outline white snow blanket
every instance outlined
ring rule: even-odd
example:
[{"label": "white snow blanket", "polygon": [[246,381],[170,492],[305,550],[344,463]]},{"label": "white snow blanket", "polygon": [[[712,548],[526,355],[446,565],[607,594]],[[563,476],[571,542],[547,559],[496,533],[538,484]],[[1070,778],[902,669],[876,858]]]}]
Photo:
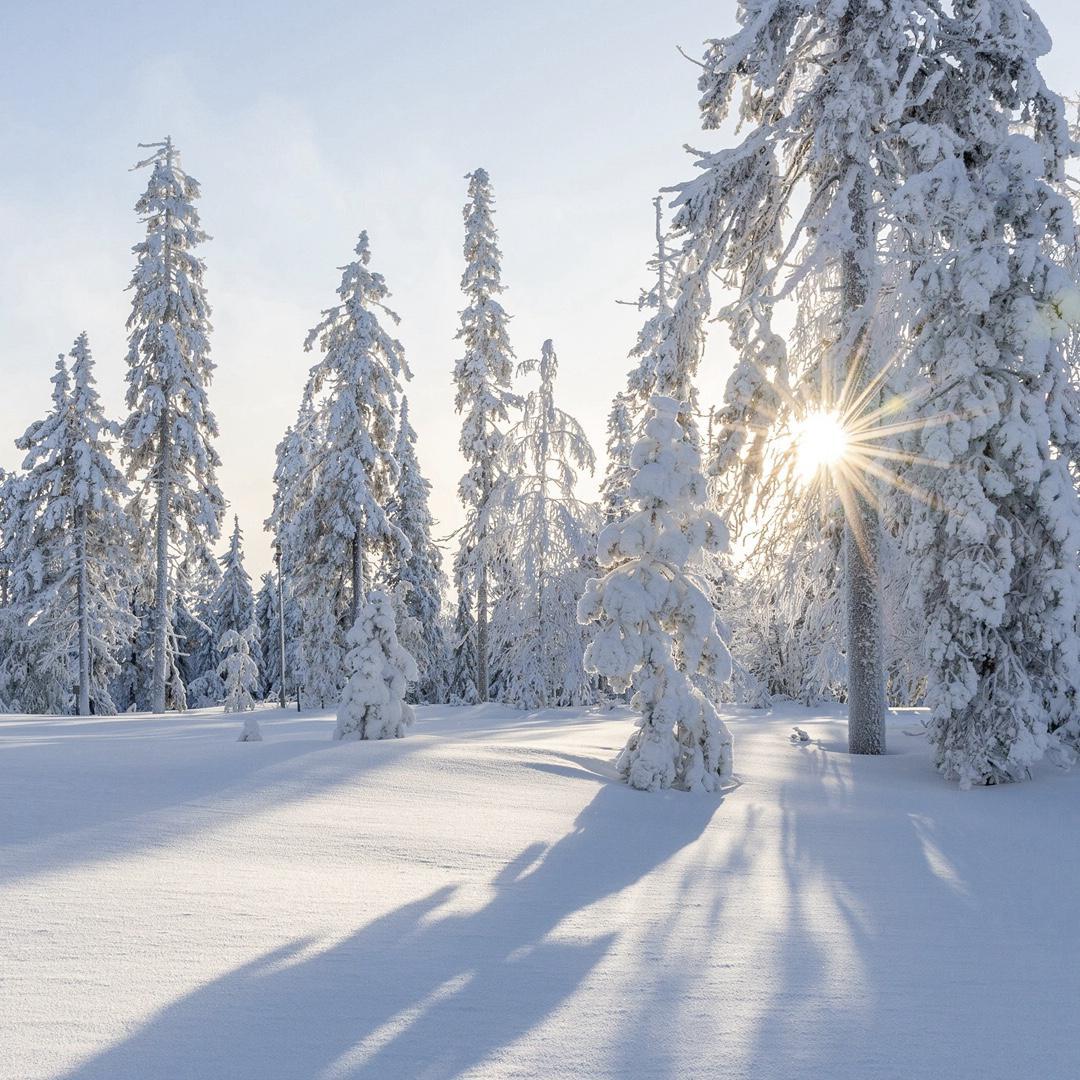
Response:
[{"label": "white snow blanket", "polygon": [[[1075,1009],[1080,996],[1080,861],[1077,835],[1080,777],[1047,767],[1029,784],[961,792],[934,773],[911,714],[892,718],[888,757],[849,758],[841,719],[808,709],[725,713],[738,747],[737,783],[722,794],[640,793],[616,781],[613,760],[631,728],[626,713],[555,711],[529,715],[490,707],[419,709],[417,726],[401,741],[332,743],[333,716],[259,711],[264,742],[238,744],[235,717],[218,712],[82,720],[10,717],[0,719],[0,1075],[6,1080],[258,1080],[692,1077],[833,1080],[948,1078],[1074,1080],[1080,1073]],[[793,723],[808,732],[808,743],[789,742]]]}]

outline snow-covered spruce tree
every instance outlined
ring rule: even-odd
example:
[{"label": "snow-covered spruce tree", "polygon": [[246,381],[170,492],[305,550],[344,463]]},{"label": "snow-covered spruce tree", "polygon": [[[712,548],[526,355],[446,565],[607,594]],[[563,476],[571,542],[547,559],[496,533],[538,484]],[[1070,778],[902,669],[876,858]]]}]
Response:
[{"label": "snow-covered spruce tree", "polygon": [[626,392],[632,416],[641,417],[653,395],[669,396],[688,404],[683,416],[687,434],[697,446],[699,435],[697,424],[698,398],[695,379],[704,347],[703,322],[708,313],[708,292],[697,287],[698,279],[690,270],[696,265],[696,254],[691,247],[676,261],[669,249],[663,221],[660,197],[654,200],[656,211],[655,232],[657,247],[649,267],[656,272],[656,281],[650,289],[641,291],[638,308],[651,310],[629,355],[635,363],[628,374]]},{"label": "snow-covered spruce tree", "polygon": [[[648,266],[656,273],[656,280],[650,288],[642,290],[637,301],[638,309],[652,311],[640,331],[629,356],[634,362],[627,376],[626,387],[614,395],[607,419],[607,463],[601,487],[601,508],[606,521],[621,520],[627,509],[627,490],[633,471],[630,467],[630,456],[639,436],[638,422],[653,392],[695,402],[697,395],[694,381],[703,342],[700,326],[684,318],[677,326],[672,317],[672,282],[676,269],[672,264],[663,223],[662,200],[658,197],[654,199],[656,250]],[[679,331],[688,331],[689,336],[679,341]],[[696,438],[696,425],[690,430]]]},{"label": "snow-covered spruce tree", "polygon": [[373,590],[348,636],[349,650],[346,657],[348,676],[341,697],[333,739],[338,740],[358,740],[402,737],[414,718],[413,708],[405,700],[407,684],[416,680],[418,673],[414,658],[398,643],[392,598],[385,591]]},{"label": "snow-covered spruce tree", "polygon": [[254,710],[258,686],[258,667],[252,655],[255,637],[254,628],[250,626],[243,632],[227,629],[218,642],[218,653],[222,658],[218,669],[224,688],[224,708],[226,712]]},{"label": "snow-covered spruce tree", "polygon": [[381,274],[369,270],[370,254],[367,232],[361,232],[355,251],[358,258],[344,267],[338,293],[341,302],[325,311],[321,321],[309,334],[304,348],[318,347],[322,355],[312,367],[304,394],[318,438],[305,437],[303,455],[304,485],[296,504],[291,528],[304,545],[292,568],[294,592],[303,610],[303,655],[312,693],[323,701],[338,697],[346,676],[343,667],[345,636],[358,619],[376,558],[407,559],[410,555],[409,540],[386,514],[399,473],[394,450],[402,378],[411,378],[402,347],[380,324],[379,312],[396,324],[399,317],[384,304],[390,293]]},{"label": "snow-covered spruce tree", "polygon": [[10,498],[10,493],[15,482],[15,475],[0,467],[0,610],[6,609],[10,603],[9,576],[8,559],[5,540],[3,534],[3,524],[7,518],[7,508]]},{"label": "snow-covered spruce tree", "polygon": [[153,671],[150,704],[154,711],[165,710],[170,670],[177,660],[170,652],[175,643],[171,619],[176,567],[210,562],[225,508],[215,473],[219,460],[212,441],[219,432],[206,395],[214,368],[209,355],[210,310],[203,285],[204,265],[194,249],[208,238],[201,228],[195,204],[200,185],[183,171],[170,138],[151,146],[153,154],[135,167],[152,170],[147,188],[135,207],[146,227],[146,238],[134,247],[137,263],[130,285],[133,295],[128,341],[127,406],[130,411],[123,429],[123,451],[129,478],[138,482],[136,512],[149,523],[153,536],[155,587],[153,614]]},{"label": "snow-covered spruce tree", "polygon": [[554,384],[559,364],[550,338],[543,343],[540,358],[523,361],[518,374],[539,373],[540,385],[527,396],[520,419],[506,434],[502,450],[504,481],[500,486],[496,528],[503,538],[499,547],[509,553],[514,572],[491,623],[492,651],[501,658],[500,700],[527,709],[588,703],[594,698],[594,685],[583,668],[585,638],[575,610],[586,583],[582,558],[592,537],[596,508],[578,499],[574,492],[578,469],[594,470],[596,459],[581,424],[554,403]]},{"label": "snow-covered spruce tree", "polygon": [[112,460],[114,442],[120,435],[119,425],[106,418],[97,391],[88,339],[84,331],[78,336],[71,351],[73,392],[72,419],[74,477],[73,492],[73,519],[77,574],[76,605],[78,616],[79,668],[78,714],[115,712],[108,686],[119,670],[118,658],[129,646],[135,627],[130,608],[133,583],[128,567],[134,530],[122,503],[129,491],[122,474]]},{"label": "snow-covered spruce tree", "polygon": [[388,509],[389,519],[409,541],[410,554],[405,559],[391,559],[386,577],[391,589],[405,588],[401,600],[405,613],[417,621],[419,638],[416,642],[414,655],[419,669],[419,678],[414,691],[417,702],[434,703],[445,700],[448,659],[447,646],[440,617],[445,581],[442,565],[442,552],[431,536],[433,521],[429,507],[431,484],[421,473],[415,447],[417,435],[410,422],[407,397],[403,397],[399,412],[394,456],[398,464],[399,475]]},{"label": "snow-covered spruce tree", "polygon": [[[841,0],[827,5],[790,0],[745,0],[738,9],[740,28],[732,37],[708,43],[699,80],[703,125],[715,129],[726,119],[734,91],[742,85],[741,120],[752,129],[735,148],[698,157],[703,176],[678,187],[673,231],[683,239],[684,270],[675,307],[707,312],[710,274],[738,294],[724,310],[738,358],[727,386],[714,468],[743,492],[769,482],[766,447],[801,401],[871,416],[878,405],[877,382],[888,352],[874,322],[885,308],[878,237],[894,220],[891,200],[902,178],[897,171],[905,125],[916,118],[941,71],[932,44],[941,17],[934,5],[902,0]],[[881,753],[884,748],[884,703],[877,495],[869,467],[858,483],[845,484],[845,596],[849,666],[849,747],[855,753]],[[772,323],[775,310],[798,291],[830,309],[834,327],[807,356],[788,349]]]},{"label": "snow-covered spruce tree", "polygon": [[[1069,381],[1066,310],[1077,289],[1062,256],[1076,236],[1068,200],[1057,191],[1071,150],[1063,103],[1044,83],[1035,60],[1049,48],[1049,37],[1030,7],[1018,0],[962,1],[944,18],[941,37],[945,74],[928,94],[926,117],[903,130],[915,164],[898,198],[910,284],[903,298],[913,313],[914,363],[926,387],[912,444],[918,458],[904,477],[921,497],[909,502],[905,541],[910,559],[909,599],[923,626],[930,718],[928,726],[937,766],[964,787],[1026,779],[1032,765],[1064,735],[1080,741],[1078,613],[1080,602],[1080,504],[1069,468],[1080,447],[1080,417]],[[1012,127],[1018,113],[1027,121],[1025,133]]]},{"label": "snow-covered spruce tree", "polygon": [[250,577],[244,564],[243,537],[237,516],[234,516],[234,528],[230,538],[229,548],[220,559],[222,570],[221,579],[214,596],[211,610],[214,631],[218,641],[229,629],[244,633],[254,620],[254,598]]},{"label": "snow-covered spruce tree", "polygon": [[625,391],[618,391],[614,397],[608,414],[606,447],[607,457],[604,478],[601,484],[601,509],[605,522],[620,521],[627,511],[627,491],[632,474],[629,463],[636,438],[634,423],[635,412],[632,407],[630,395]]},{"label": "snow-covered spruce tree", "polygon": [[475,673],[477,669],[476,646],[476,626],[466,594],[459,588],[456,612],[452,628],[452,639],[449,686],[447,696],[449,703],[457,705],[474,705],[480,700],[475,681]]},{"label": "snow-covered spruce tree", "polygon": [[[301,647],[303,615],[296,593],[297,576],[306,556],[307,547],[312,543],[315,524],[307,514],[311,507],[312,471],[308,463],[310,457],[309,448],[319,439],[318,420],[313,411],[313,404],[305,399],[301,403],[296,422],[289,427],[276,449],[273,510],[263,525],[274,537],[276,571],[280,578],[279,596],[286,598],[283,607],[286,624],[278,627],[278,652],[282,651],[279,638],[284,630],[287,684],[302,699],[302,687],[309,683]],[[333,671],[340,669],[340,656],[328,666]]]},{"label": "snow-covered spruce tree", "polygon": [[[71,711],[73,676],[70,648],[53,647],[51,635],[36,632],[34,627],[42,598],[50,597],[62,560],[46,550],[38,535],[40,510],[36,496],[37,485],[21,474],[10,474],[5,486],[4,555],[9,581],[9,606],[5,609],[0,640],[0,696],[8,710],[30,713],[63,714]],[[58,397],[68,398],[69,386],[59,367],[54,381],[53,412],[42,423],[57,415]]]},{"label": "snow-covered spruce tree", "polygon": [[32,425],[16,444],[26,452],[13,577],[13,594],[30,651],[41,671],[64,677],[67,694],[78,715],[115,713],[109,686],[119,670],[118,660],[130,642],[134,628],[130,610],[129,550],[133,529],[121,503],[128,490],[109,453],[119,428],[104,416],[93,375],[93,359],[85,332],[77,338],[72,349],[70,378],[65,357],[58,358],[50,416]]},{"label": "snow-covered spruce tree", "polygon": [[0,468],[0,712],[7,713],[19,712],[18,701],[18,684],[13,681],[12,663],[16,646],[18,623],[11,601],[11,564],[14,553],[10,542],[8,525],[9,515],[14,509],[18,479],[16,475]]},{"label": "snow-covered spruce tree", "polygon": [[152,625],[150,615],[152,608],[154,588],[152,566],[148,564],[146,556],[151,550],[143,541],[145,537],[137,520],[132,521],[137,539],[129,549],[130,556],[129,575],[132,583],[129,609],[134,628],[132,640],[119,657],[119,669],[110,687],[110,692],[119,712],[150,709],[149,697],[152,680]]},{"label": "snow-covered spruce tree", "polygon": [[511,390],[514,354],[507,334],[509,318],[498,299],[505,288],[501,281],[501,254],[493,221],[494,199],[487,171],[479,169],[467,175],[469,201],[464,208],[466,267],[460,284],[467,300],[457,338],[463,342],[464,353],[454,366],[455,408],[463,417],[459,446],[469,466],[459,485],[459,494],[468,516],[460,535],[460,547],[455,566],[455,583],[459,591],[466,590],[472,602],[476,629],[476,670],[471,677],[480,702],[489,699],[489,653],[488,628],[492,563],[496,557],[490,535],[499,475],[497,462],[503,435],[501,426],[509,423],[509,410],[518,403]]},{"label": "snow-covered spruce tree", "polygon": [[260,696],[263,700],[276,695],[280,682],[280,665],[277,646],[278,624],[276,583],[272,574],[263,572],[260,581],[260,586],[255,595],[255,624],[257,632],[257,659],[260,675],[259,686]]},{"label": "snow-covered spruce tree", "polygon": [[[199,646],[200,664],[195,679],[188,686],[190,703],[196,706],[206,706],[223,700],[225,688],[220,671],[222,656],[218,645],[230,629],[243,635],[254,621],[254,598],[250,577],[244,565],[243,539],[238,520],[234,515],[234,526],[227,551],[220,558],[220,571],[212,593],[207,601],[196,605],[203,633],[192,635],[194,645]],[[204,643],[207,638],[211,645],[206,650]]]},{"label": "snow-covered spruce tree", "polygon": [[[416,653],[423,645],[423,629],[418,618],[411,613],[406,602],[410,590],[407,584],[399,581],[395,586],[384,590],[390,598],[394,613],[399,644],[415,659]],[[407,700],[415,704],[415,694],[410,691]]]},{"label": "snow-covered spruce tree", "polygon": [[[841,520],[828,509],[789,537],[775,536],[757,548],[740,564],[737,583],[725,598],[725,612],[733,629],[730,647],[734,659],[751,678],[746,683],[753,699],[782,698],[810,706],[843,699],[846,681],[846,662],[841,650],[843,613],[839,588]],[[822,491],[831,504],[835,496]]]},{"label": "snow-covered spruce tree", "polygon": [[215,627],[214,602],[221,584],[221,570],[217,561],[193,567],[182,566],[177,569],[174,585],[175,594],[173,624],[178,653],[177,667],[183,680],[188,707],[204,707],[220,703],[223,699],[223,685],[217,670],[220,661],[217,646],[220,636]]},{"label": "snow-covered spruce tree", "polygon": [[704,508],[705,485],[700,456],[682,420],[683,405],[669,397],[653,396],[643,423],[643,437],[634,448],[630,498],[636,509],[622,521],[609,524],[599,533],[598,560],[606,575],[590,581],[579,605],[579,619],[599,626],[586,652],[586,668],[607,678],[617,692],[633,687],[632,705],[640,714],[637,729],[618,758],[618,769],[631,786],[647,791],[674,786],[691,790],[717,790],[732,770],[732,740],[713,704],[693,683],[694,674],[722,683],[730,676],[730,656],[718,630],[714,608],[699,574],[703,552],[724,550],[728,533],[718,515]]}]

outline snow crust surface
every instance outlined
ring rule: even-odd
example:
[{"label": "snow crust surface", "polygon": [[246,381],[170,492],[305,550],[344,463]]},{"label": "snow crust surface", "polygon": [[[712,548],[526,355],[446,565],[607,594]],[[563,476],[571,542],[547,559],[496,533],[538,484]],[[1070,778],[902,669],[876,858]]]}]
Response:
[{"label": "snow crust surface", "polygon": [[[219,712],[81,719],[5,717],[0,723],[0,1076],[8,1080],[312,1080],[316,1078],[769,1078],[1072,1078],[1080,1074],[1074,1010],[1080,997],[1080,873],[1076,829],[1080,776],[1047,768],[1028,784],[961,792],[932,772],[924,738],[903,735],[918,719],[893,716],[887,757],[849,758],[840,716],[796,707],[724,715],[740,748],[737,783],[722,794],[639,793],[616,781],[613,760],[632,724],[626,713],[561,709],[529,714],[486,707],[419,709],[416,727],[402,741],[331,743],[334,715],[258,711],[264,742],[238,744],[235,718]],[[808,743],[789,743],[793,723],[808,733]]]}]

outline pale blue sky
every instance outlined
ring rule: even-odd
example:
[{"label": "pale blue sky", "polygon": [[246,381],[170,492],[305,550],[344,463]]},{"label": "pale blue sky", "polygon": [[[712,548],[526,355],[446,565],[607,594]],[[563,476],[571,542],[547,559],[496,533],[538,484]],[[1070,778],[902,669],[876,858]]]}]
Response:
[{"label": "pale blue sky", "polygon": [[[556,0],[552,2],[392,3],[191,3],[172,8],[129,2],[21,4],[0,0],[0,351],[5,391],[0,400],[0,464],[18,463],[11,440],[46,409],[52,363],[82,328],[89,332],[103,395],[114,416],[121,413],[127,282],[140,229],[132,209],[146,176],[127,171],[140,155],[136,144],[172,134],[187,169],[203,183],[202,222],[215,239],[204,248],[215,329],[212,352],[219,368],[210,396],[221,426],[222,486],[245,531],[252,573],[267,568],[269,550],[260,525],[270,506],[274,445],[293,417],[308,364],[301,342],[332,295],[360,228],[370,231],[374,267],[386,275],[415,378],[408,388],[423,466],[435,485],[433,508],[446,532],[459,523],[455,487],[461,472],[450,373],[455,358],[465,173],[482,164],[494,178],[513,340],[520,359],[536,354],[544,337],[553,337],[561,362],[561,402],[580,417],[602,453],[604,419],[612,391],[624,374],[640,315],[614,301],[635,298],[652,244],[652,197],[656,189],[692,174],[682,143],[718,147],[722,137],[697,130],[695,68],[676,53],[677,43],[695,56],[703,39],[731,31],[735,0]],[[1073,0],[1036,4],[1057,42],[1043,69],[1056,89],[1072,91],[1080,27]],[[700,381],[706,403],[720,396],[726,367],[724,342],[714,342]]]}]

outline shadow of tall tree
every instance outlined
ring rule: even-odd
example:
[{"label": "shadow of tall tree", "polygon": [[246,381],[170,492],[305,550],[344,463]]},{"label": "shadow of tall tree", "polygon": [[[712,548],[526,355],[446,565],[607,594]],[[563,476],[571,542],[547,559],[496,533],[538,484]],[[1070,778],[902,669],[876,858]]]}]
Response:
[{"label": "shadow of tall tree", "polygon": [[[179,1080],[229,1075],[231,1080],[314,1077],[445,1080],[491,1058],[540,1023],[576,990],[612,945],[616,935],[605,928],[583,933],[581,920],[552,936],[565,919],[634,884],[699,837],[720,804],[715,797],[668,793],[648,797],[616,784],[603,784],[564,837],[550,847],[529,845],[496,876],[493,897],[478,911],[441,911],[456,891],[452,884],[380,917],[329,948],[313,952],[310,940],[299,940],[231,972],[167,1006],[131,1036],[71,1071],[67,1080]],[[645,817],[628,808],[650,798],[653,812]]]}]

